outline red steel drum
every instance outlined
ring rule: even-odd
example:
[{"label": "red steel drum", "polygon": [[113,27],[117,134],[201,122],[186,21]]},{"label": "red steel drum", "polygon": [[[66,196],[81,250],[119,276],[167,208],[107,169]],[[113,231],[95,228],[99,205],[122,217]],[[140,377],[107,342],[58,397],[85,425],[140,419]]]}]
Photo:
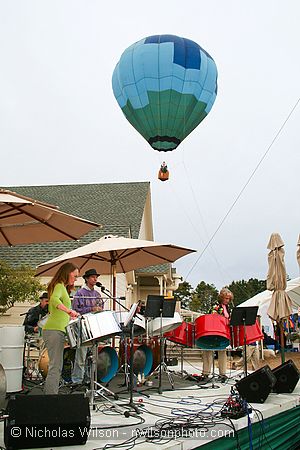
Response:
[{"label": "red steel drum", "polygon": [[180,326],[173,330],[164,334],[164,338],[165,337],[170,341],[177,343],[184,346],[192,348],[194,344],[194,327],[195,329],[194,323],[190,322],[183,322]]},{"label": "red steel drum", "polygon": [[[257,319],[255,325],[246,326],[246,343],[247,345],[263,339],[263,334],[259,325],[259,323]],[[232,348],[242,346],[244,345],[244,327],[242,326],[233,326],[233,337]]]},{"label": "red steel drum", "polygon": [[219,314],[208,314],[198,317],[195,321],[195,342],[197,347],[206,350],[223,350],[230,345],[230,334],[229,321],[223,316]]}]

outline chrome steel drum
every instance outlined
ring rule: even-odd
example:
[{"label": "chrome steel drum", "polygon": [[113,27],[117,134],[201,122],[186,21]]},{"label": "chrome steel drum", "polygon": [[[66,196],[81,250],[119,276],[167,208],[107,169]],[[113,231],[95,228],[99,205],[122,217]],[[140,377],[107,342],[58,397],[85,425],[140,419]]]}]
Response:
[{"label": "chrome steel drum", "polygon": [[162,320],[159,316],[148,323],[148,333],[150,337],[155,336],[159,336],[161,332],[161,330],[163,334],[177,328],[182,322],[181,315],[177,312],[175,312],[173,317],[169,318],[167,317],[163,317]]},{"label": "chrome steel drum", "polygon": [[[134,329],[133,327],[134,336],[138,336],[144,334],[145,334],[145,328],[146,330],[145,322],[145,318],[141,315],[140,314],[136,314],[134,318]],[[121,324],[127,323],[127,319],[129,316],[129,312],[127,311],[115,311],[114,315],[117,321],[121,328]],[[127,336],[131,333],[130,332],[129,326],[123,328],[123,335],[124,333],[126,337]]]},{"label": "chrome steel drum", "polygon": [[121,329],[115,317],[113,312],[109,311],[100,311],[102,312],[88,313],[77,319],[70,321],[66,328],[66,331],[70,345],[73,348],[80,344],[81,345],[92,345],[93,341],[100,340],[98,341],[103,341],[111,337],[121,334]]},{"label": "chrome steel drum", "polygon": [[43,329],[50,315],[49,313],[47,314],[40,319],[37,324],[39,328],[39,329]]}]

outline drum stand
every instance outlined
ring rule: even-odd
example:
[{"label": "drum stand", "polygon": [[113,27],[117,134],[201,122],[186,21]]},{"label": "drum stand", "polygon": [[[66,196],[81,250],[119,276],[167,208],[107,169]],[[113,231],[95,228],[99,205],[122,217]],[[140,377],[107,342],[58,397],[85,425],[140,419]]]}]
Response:
[{"label": "drum stand", "polygon": [[215,368],[215,350],[213,350],[212,353],[213,353],[212,356],[213,360],[212,358],[212,381],[211,379],[212,383],[211,388],[214,389],[219,388],[219,386],[214,383],[216,377]]},{"label": "drum stand", "polygon": [[[105,387],[98,383],[97,374],[98,349],[98,341],[94,341],[92,348],[92,354],[91,358],[92,364],[91,371],[90,394],[90,405],[94,411],[96,408],[96,401],[95,403],[96,396],[100,396],[107,401],[113,405],[116,410],[118,410],[116,406],[107,396],[109,395],[113,396],[115,400],[118,400],[118,395],[114,393]],[[119,407],[119,412],[123,413]]]},{"label": "drum stand", "polygon": [[[133,365],[134,345],[133,347],[134,339],[134,317],[133,317],[129,324],[130,334],[130,357],[129,372],[130,376],[129,378],[130,382],[129,385],[130,399],[128,404],[123,406],[128,406],[132,409],[133,409],[135,413],[139,414],[141,413],[139,408],[134,404],[133,399],[133,390],[134,378]],[[125,417],[129,417],[130,415],[129,411],[125,411],[124,413]]]},{"label": "drum stand", "polygon": [[203,352],[209,351],[212,352],[212,374],[211,383],[212,383],[211,387],[212,389],[216,389],[220,387],[219,386],[215,384],[216,375],[215,370],[215,349],[202,349]]},{"label": "drum stand", "polygon": [[120,322],[120,326],[122,331],[121,340],[123,340],[124,344],[124,362],[120,367],[117,372],[117,374],[121,372],[123,369],[125,378],[125,383],[121,386],[126,386],[128,390],[129,389],[130,383],[130,366],[128,363],[128,347],[127,338],[124,331],[124,324]]},{"label": "drum stand", "polygon": [[174,389],[174,380],[172,375],[168,368],[167,364],[165,362],[164,351],[166,339],[167,338],[163,337],[162,330],[162,311],[161,309],[160,320],[161,318],[160,343],[160,363],[154,370],[151,374],[152,375],[157,373],[158,371],[159,375],[159,382],[158,393],[162,395],[162,371],[167,374],[168,379],[170,384],[172,388],[173,391]]},{"label": "drum stand", "polygon": [[[25,367],[24,373],[23,375],[24,379],[32,381],[33,380],[39,381],[43,381],[43,377],[39,370],[38,363],[41,353],[41,348],[36,346],[31,347],[32,342],[33,343],[37,343],[37,340],[33,338],[30,336],[25,336],[24,355],[24,360],[25,358],[24,364],[26,368]],[[38,352],[38,358],[32,358],[31,353],[31,349],[34,348],[39,351]]]}]

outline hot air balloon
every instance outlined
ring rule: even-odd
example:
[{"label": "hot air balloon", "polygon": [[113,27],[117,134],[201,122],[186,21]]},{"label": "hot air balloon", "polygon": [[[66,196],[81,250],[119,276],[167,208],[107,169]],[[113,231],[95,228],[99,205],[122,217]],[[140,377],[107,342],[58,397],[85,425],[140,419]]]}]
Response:
[{"label": "hot air balloon", "polygon": [[174,150],[200,123],[208,114],[216,98],[217,92],[217,67],[211,56],[196,43],[191,40],[173,35],[155,35],[140,40],[125,50],[115,68],[113,73],[112,84],[114,95],[125,116],[133,126],[147,141],[153,149],[166,152]]}]

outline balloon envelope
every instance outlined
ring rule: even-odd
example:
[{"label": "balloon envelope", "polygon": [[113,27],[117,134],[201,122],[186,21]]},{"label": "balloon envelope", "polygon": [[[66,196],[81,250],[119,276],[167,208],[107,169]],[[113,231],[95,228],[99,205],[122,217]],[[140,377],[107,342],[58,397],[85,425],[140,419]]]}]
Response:
[{"label": "balloon envelope", "polygon": [[141,135],[146,139],[153,149],[161,151],[170,151],[176,148],[200,123],[207,115],[211,109],[217,94],[217,67],[211,56],[196,43],[190,40],[172,35],[157,35],[145,38],[134,44],[125,50],[115,68],[112,79],[112,86],[115,97],[126,118]]}]

